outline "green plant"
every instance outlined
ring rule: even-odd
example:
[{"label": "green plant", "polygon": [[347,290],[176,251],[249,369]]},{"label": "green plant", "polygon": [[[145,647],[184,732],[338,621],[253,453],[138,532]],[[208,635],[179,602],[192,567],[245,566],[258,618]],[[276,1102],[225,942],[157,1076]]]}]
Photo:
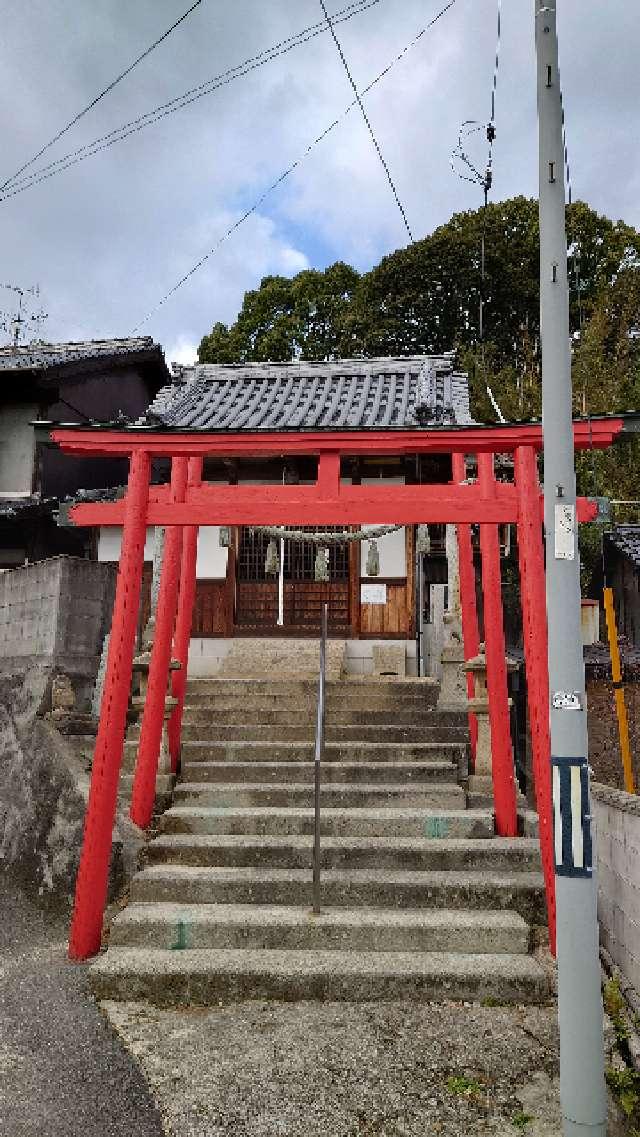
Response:
[{"label": "green plant", "polygon": [[446,1086],[449,1092],[456,1095],[474,1096],[483,1093],[483,1086],[475,1079],[471,1078],[466,1075],[452,1075],[447,1080]]},{"label": "green plant", "polygon": [[629,1031],[626,1014],[626,1005],[617,978],[611,978],[604,984],[603,993],[603,1001],[605,1010],[613,1025],[617,1043],[625,1043],[629,1037]]},{"label": "green plant", "polygon": [[519,1111],[512,1117],[511,1122],[512,1126],[518,1130],[524,1131],[534,1119],[533,1115],[530,1115],[522,1111]]},{"label": "green plant", "polygon": [[626,1067],[622,1069],[616,1069],[609,1067],[606,1071],[606,1077],[607,1083],[614,1093],[623,1111],[627,1117],[632,1117],[640,1105],[640,1076],[630,1069]]}]

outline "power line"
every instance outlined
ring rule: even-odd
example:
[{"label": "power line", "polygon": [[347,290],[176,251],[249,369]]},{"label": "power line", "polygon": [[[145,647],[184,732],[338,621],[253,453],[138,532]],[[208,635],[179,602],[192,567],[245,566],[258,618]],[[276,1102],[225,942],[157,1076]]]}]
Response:
[{"label": "power line", "polygon": [[203,0],[195,0],[191,7],[158,38],[71,120],[10,178],[0,186],[0,191],[4,189],[11,184],[26,170],[30,167],[100,101],[111,91],[143,60],[157,47],[201,4]]},{"label": "power line", "polygon": [[[26,178],[13,181],[4,195],[0,198],[0,202],[16,195],[93,156],[132,135],[255,70],[278,57],[322,34],[327,30],[325,22],[321,21],[302,30],[197,86],[188,90],[159,106],[40,168]],[[354,0],[354,2],[334,14],[334,23],[340,23],[346,21],[376,5],[381,0]]]},{"label": "power line", "polygon": [[343,50],[335,32],[334,27],[327,11],[325,0],[319,0],[324,16],[349,81],[381,164],[384,170],[394,198],[410,240],[413,244],[414,239],[407,218],[405,209],[401,201],[387,164],[356,86]]},{"label": "power line", "polygon": [[[269,195],[297,169],[320,142],[324,140],[334,128],[342,122],[354,107],[359,104],[355,98],[336,119],[330,124],[311,142],[303,153],[269,186],[249,209],[223,234],[212,248],[180,279],[143,318],[130,333],[135,334],[217,251],[222,245],[250,216],[256,212]],[[449,0],[447,4],[443,7],[362,91],[360,95],[365,95],[388,74],[457,1]]]}]

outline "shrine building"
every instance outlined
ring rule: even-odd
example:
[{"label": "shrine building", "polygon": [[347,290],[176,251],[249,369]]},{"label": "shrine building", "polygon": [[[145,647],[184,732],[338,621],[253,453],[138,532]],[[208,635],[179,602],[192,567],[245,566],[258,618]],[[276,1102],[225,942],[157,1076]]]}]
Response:
[{"label": "shrine building", "polygon": [[[279,607],[280,543],[276,542],[277,564],[269,566],[269,546],[274,536],[257,526],[200,526],[198,537],[195,594],[188,673],[195,677],[215,674],[235,637],[317,637],[321,604],[329,604],[329,635],[345,642],[344,666],[347,673],[368,674],[374,669],[372,649],[377,642],[405,649],[406,673],[416,674],[418,610],[430,618],[431,585],[446,583],[445,525],[430,526],[428,556],[416,555],[416,526],[398,526],[372,542],[362,539],[328,546],[328,582],[316,580],[317,542],[300,538],[283,542],[282,597]],[[136,424],[137,428],[176,432],[322,432],[351,430],[369,432],[462,427],[471,425],[467,376],[455,369],[453,352],[436,356],[314,362],[173,365],[173,383],[163,388]],[[202,477],[208,484],[262,486],[276,484],[312,486],[317,479],[318,457],[291,455],[249,455],[233,458],[213,456],[204,458]],[[340,478],[342,485],[448,483],[452,476],[450,455],[378,454],[372,451],[341,460]],[[98,560],[118,561],[122,529],[103,525],[99,531]],[[153,531],[149,529],[145,552],[145,612],[150,589]],[[326,525],[322,532],[345,527]]]}]

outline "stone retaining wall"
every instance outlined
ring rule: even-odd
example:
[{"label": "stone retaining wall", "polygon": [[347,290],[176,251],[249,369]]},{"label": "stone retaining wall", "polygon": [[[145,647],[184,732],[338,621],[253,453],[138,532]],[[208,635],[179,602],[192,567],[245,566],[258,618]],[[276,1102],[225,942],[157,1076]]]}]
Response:
[{"label": "stone retaining wall", "polygon": [[87,709],[100,655],[103,638],[109,628],[115,587],[116,566],[72,557],[61,556],[0,573],[0,681],[9,677],[20,677],[35,669],[44,670],[53,675],[57,670],[69,676],[74,686],[80,709]]},{"label": "stone retaining wall", "polygon": [[596,782],[592,786],[592,793],[598,878],[598,908],[601,942],[629,981],[640,993],[640,798]]}]

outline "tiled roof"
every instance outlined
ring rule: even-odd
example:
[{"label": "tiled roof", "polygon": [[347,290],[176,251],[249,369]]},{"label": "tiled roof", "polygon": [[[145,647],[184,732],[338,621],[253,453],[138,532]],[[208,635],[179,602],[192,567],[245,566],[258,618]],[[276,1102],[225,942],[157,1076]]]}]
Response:
[{"label": "tiled roof", "polygon": [[98,340],[64,343],[38,343],[0,348],[0,372],[12,372],[30,370],[43,371],[71,364],[121,356],[125,357],[142,353],[156,356],[164,362],[160,345],[154,342],[152,337],[133,337],[117,339]]},{"label": "tiled roof", "polygon": [[31,515],[51,513],[58,504],[57,498],[41,498],[38,494],[18,497],[6,497],[0,496],[0,519],[4,520]]},{"label": "tiled roof", "polygon": [[640,525],[621,525],[610,531],[605,534],[606,539],[617,549],[637,566],[640,568]]},{"label": "tiled roof", "polygon": [[471,424],[467,376],[454,370],[453,353],[437,356],[334,361],[329,363],[294,362],[235,365],[174,365],[174,384],[162,389],[137,425],[154,425],[173,430],[215,431],[255,430],[260,431],[302,430],[355,430],[432,428]]}]

